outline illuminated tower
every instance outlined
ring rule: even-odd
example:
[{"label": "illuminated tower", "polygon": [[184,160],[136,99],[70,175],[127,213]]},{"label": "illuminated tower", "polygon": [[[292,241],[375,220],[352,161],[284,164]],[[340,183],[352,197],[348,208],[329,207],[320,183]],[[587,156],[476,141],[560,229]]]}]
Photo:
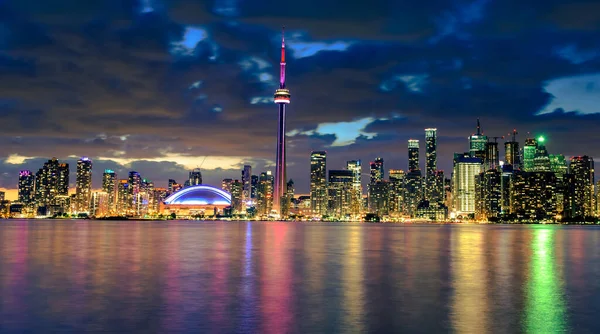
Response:
[{"label": "illuminated tower", "polygon": [[92,161],[87,157],[83,157],[77,162],[76,185],[76,204],[77,212],[88,212],[90,204],[91,197],[92,175]]},{"label": "illuminated tower", "polygon": [[312,151],[310,159],[311,166],[310,183],[311,210],[313,215],[320,216],[326,213],[327,201],[326,156],[326,152],[322,151]]},{"label": "illuminated tower", "polygon": [[108,193],[108,209],[111,214],[117,214],[117,176],[114,170],[106,169],[103,174],[102,185],[102,191]]},{"label": "illuminated tower", "polygon": [[533,138],[527,138],[525,142],[525,144],[523,152],[523,169],[525,172],[529,172],[534,171],[534,160],[536,155],[537,149],[537,140]]},{"label": "illuminated tower", "polygon": [[34,193],[35,179],[34,175],[31,171],[27,170],[23,170],[19,172],[18,195],[18,201],[23,204],[28,205],[32,204],[34,201]]},{"label": "illuminated tower", "polygon": [[435,174],[437,170],[437,129],[433,128],[425,129],[426,149],[426,177],[425,198],[431,201],[433,200],[433,193],[436,192]]},{"label": "illuminated tower", "polygon": [[375,183],[383,181],[384,177],[384,160],[379,157],[374,160],[376,161],[370,163],[370,184],[375,184]]},{"label": "illuminated tower", "polygon": [[485,159],[486,151],[486,144],[489,138],[481,133],[481,128],[479,119],[477,119],[477,133],[472,135],[469,137],[470,149],[470,153],[471,157],[475,157],[481,159],[482,161]]},{"label": "illuminated tower", "polygon": [[285,143],[286,121],[286,105],[290,103],[290,93],[285,84],[285,47],[284,34],[282,29],[281,61],[280,62],[280,85],[274,95],[274,101],[279,107],[277,139],[276,165],[275,178],[275,182],[273,192],[273,208],[278,214],[280,211],[280,203],[282,198],[285,194],[286,188],[286,148]]},{"label": "illuminated tower", "polygon": [[409,139],[408,144],[408,154],[409,172],[411,171],[415,171],[420,170],[419,165],[419,140]]}]

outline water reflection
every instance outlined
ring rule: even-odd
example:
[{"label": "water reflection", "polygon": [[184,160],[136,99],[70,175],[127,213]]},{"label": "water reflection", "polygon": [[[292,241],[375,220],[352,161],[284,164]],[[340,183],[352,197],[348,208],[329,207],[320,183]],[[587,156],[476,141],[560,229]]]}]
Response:
[{"label": "water reflection", "polygon": [[594,309],[600,308],[600,283],[594,278],[600,276],[600,229],[595,227],[461,226],[354,224],[333,224],[176,222],[162,223],[128,222],[11,221],[0,222],[0,331],[10,333],[33,332],[167,332],[236,333],[401,332],[519,332],[548,333],[564,331],[600,332]]},{"label": "water reflection", "polygon": [[531,245],[532,252],[529,271],[529,280],[527,283],[527,289],[525,317],[525,328],[527,332],[534,333],[550,333],[565,332],[567,329],[566,308],[562,288],[562,281],[557,272],[556,267],[555,258],[554,229],[537,228],[534,231],[533,241]]}]

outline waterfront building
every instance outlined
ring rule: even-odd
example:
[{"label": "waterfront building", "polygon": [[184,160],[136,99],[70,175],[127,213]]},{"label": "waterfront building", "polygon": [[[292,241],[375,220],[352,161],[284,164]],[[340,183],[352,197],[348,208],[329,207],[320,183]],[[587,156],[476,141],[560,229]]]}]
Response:
[{"label": "waterfront building", "polygon": [[34,190],[35,192],[35,178],[33,174],[30,170],[22,170],[19,172],[18,191],[18,202],[26,206],[32,205],[35,201],[35,196]]},{"label": "waterfront building", "polygon": [[102,191],[108,194],[108,209],[111,215],[117,214],[117,176],[114,170],[109,169],[105,169],[102,180]]},{"label": "waterfront building", "polygon": [[487,221],[497,219],[499,218],[502,210],[502,172],[496,169],[490,169],[476,176],[475,185],[476,192],[475,207],[475,219],[482,221]]},{"label": "waterfront building", "polygon": [[406,191],[405,184],[406,173],[402,170],[389,169],[389,179],[390,183],[389,188],[389,196],[390,194],[389,207],[390,215],[401,216],[405,214],[405,206],[404,208]]},{"label": "waterfront building", "polygon": [[423,184],[423,180],[422,175],[420,170],[412,170],[407,173],[405,178],[404,203],[403,205],[405,213],[411,217],[415,217],[417,208],[419,204],[424,198]]},{"label": "waterfront building", "polygon": [[270,214],[273,207],[273,190],[274,178],[271,171],[267,171],[260,174],[258,187],[257,192],[257,214],[261,215],[266,216]]},{"label": "waterfront building", "polygon": [[381,217],[389,214],[389,201],[390,197],[389,193],[390,189],[390,184],[387,180],[383,180],[370,185],[369,188],[368,204],[369,212],[376,214]]},{"label": "waterfront building", "polygon": [[362,169],[361,160],[352,160],[347,162],[346,169],[352,171],[353,176],[352,187],[353,187],[352,192],[353,192],[352,197],[351,207],[350,211],[352,216],[356,217],[361,214],[362,208],[362,197],[363,193],[362,186]]},{"label": "waterfront building", "polygon": [[567,217],[575,218],[576,217],[589,217],[594,215],[594,163],[593,158],[586,156],[575,156],[570,159],[569,173],[570,177],[568,181],[570,184],[568,197],[569,199],[569,204],[565,211],[567,213]]},{"label": "waterfront building", "polygon": [[91,197],[90,201],[89,210],[89,215],[93,217],[105,217],[110,215],[110,195],[106,192],[102,191],[100,192],[94,192]]},{"label": "waterfront building", "polygon": [[327,209],[327,199],[326,158],[326,152],[322,151],[313,151],[310,158],[311,164],[310,185],[311,207],[313,216],[321,216],[325,214]]},{"label": "waterfront building", "polygon": [[245,203],[250,202],[251,198],[252,188],[252,167],[249,165],[244,165],[244,166],[241,173],[241,181],[243,185],[242,194],[242,201]]},{"label": "waterfront building", "polygon": [[242,182],[236,179],[231,184],[231,206],[233,214],[245,214],[245,205],[243,201],[243,186],[244,186]]},{"label": "waterfront building", "polygon": [[546,220],[555,220],[557,215],[555,191],[556,193],[556,177],[554,173],[550,172],[534,172],[514,171],[511,186],[511,213],[516,219],[531,222],[538,222]]},{"label": "waterfront building", "polygon": [[122,179],[118,181],[117,188],[117,200],[116,206],[118,215],[124,215],[122,216],[128,215],[129,207],[130,207],[129,203],[131,202],[130,197],[129,184],[127,179]]},{"label": "waterfront building", "polygon": [[437,160],[437,129],[433,128],[425,128],[426,162],[425,189],[425,198],[431,201],[435,202],[439,201],[440,185],[436,182]]},{"label": "waterfront building", "polygon": [[76,181],[75,208],[76,212],[89,212],[90,206],[92,183],[92,161],[87,157],[82,157],[77,161]]},{"label": "waterfront building", "polygon": [[179,218],[183,218],[211,216],[223,213],[225,209],[232,205],[230,194],[218,188],[204,184],[192,186],[183,189],[168,196],[163,202],[160,207],[160,212],[166,216],[174,215]]},{"label": "waterfront building", "polygon": [[551,168],[551,163],[550,158],[545,146],[545,138],[541,135],[537,140],[536,152],[534,157],[533,170],[537,172],[548,172],[552,171]]},{"label": "waterfront building", "polygon": [[520,151],[519,144],[516,140],[516,136],[517,132],[515,128],[515,130],[513,130],[512,141],[508,141],[504,143],[505,153],[505,163],[512,166],[513,170],[517,170],[521,168],[520,157]]},{"label": "waterfront building", "polygon": [[448,217],[448,208],[442,203],[433,203],[426,200],[422,200],[419,204],[416,210],[415,218],[424,219],[441,222],[446,221]]},{"label": "waterfront building", "polygon": [[354,173],[350,170],[329,170],[328,187],[328,211],[327,209],[328,216],[340,219],[347,219],[352,214],[351,206],[353,198],[353,187]]},{"label": "waterfront building", "polygon": [[457,216],[462,215],[469,215],[475,213],[475,177],[481,172],[482,166],[482,161],[480,158],[471,156],[466,154],[455,154],[453,172],[453,193],[452,195],[454,203],[453,210]]}]

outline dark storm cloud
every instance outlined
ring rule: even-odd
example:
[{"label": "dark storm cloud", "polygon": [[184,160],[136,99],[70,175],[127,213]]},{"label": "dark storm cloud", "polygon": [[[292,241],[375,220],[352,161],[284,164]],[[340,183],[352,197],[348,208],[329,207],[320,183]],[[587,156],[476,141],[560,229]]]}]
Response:
[{"label": "dark storm cloud", "polygon": [[[422,139],[424,127],[438,127],[441,168],[449,169],[452,152],[466,150],[466,137],[474,131],[475,118],[481,117],[486,134],[499,137],[518,127],[521,134],[543,132],[551,139],[547,147],[554,153],[600,155],[597,146],[592,144],[600,110],[573,110],[568,97],[559,91],[547,92],[550,83],[600,71],[600,11],[595,1],[436,1],[408,2],[376,0],[367,2],[323,1],[278,2],[229,0],[199,1],[186,0],[76,1],[17,0],[0,2],[0,156],[44,157],[54,155],[63,157],[87,155],[93,157],[145,160],[143,164],[112,165],[98,161],[94,168],[136,168],[161,184],[172,174],[185,175],[185,167],[175,161],[160,162],[160,157],[230,157],[253,162],[258,173],[273,159],[276,113],[271,97],[277,84],[280,26],[287,25],[288,86],[293,91],[287,127],[297,134],[290,138],[290,171],[300,191],[306,191],[309,150],[327,149],[331,168],[342,168],[346,160],[385,157],[387,167],[406,168],[406,139]],[[565,102],[563,111],[537,115],[553,101]],[[332,147],[343,137],[354,137],[352,145]],[[216,181],[230,171],[209,171]],[[4,165],[2,172],[14,173],[14,165]],[[38,158],[27,162],[39,165]]]}]

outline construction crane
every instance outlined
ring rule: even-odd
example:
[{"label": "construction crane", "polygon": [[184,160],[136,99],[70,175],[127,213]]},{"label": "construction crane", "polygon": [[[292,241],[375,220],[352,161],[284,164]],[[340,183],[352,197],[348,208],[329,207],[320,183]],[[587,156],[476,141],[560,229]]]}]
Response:
[{"label": "construction crane", "polygon": [[489,137],[494,139],[494,143],[497,143],[497,140],[499,139],[503,139],[506,137],[502,136],[497,137],[499,136],[495,136],[493,137]]}]

